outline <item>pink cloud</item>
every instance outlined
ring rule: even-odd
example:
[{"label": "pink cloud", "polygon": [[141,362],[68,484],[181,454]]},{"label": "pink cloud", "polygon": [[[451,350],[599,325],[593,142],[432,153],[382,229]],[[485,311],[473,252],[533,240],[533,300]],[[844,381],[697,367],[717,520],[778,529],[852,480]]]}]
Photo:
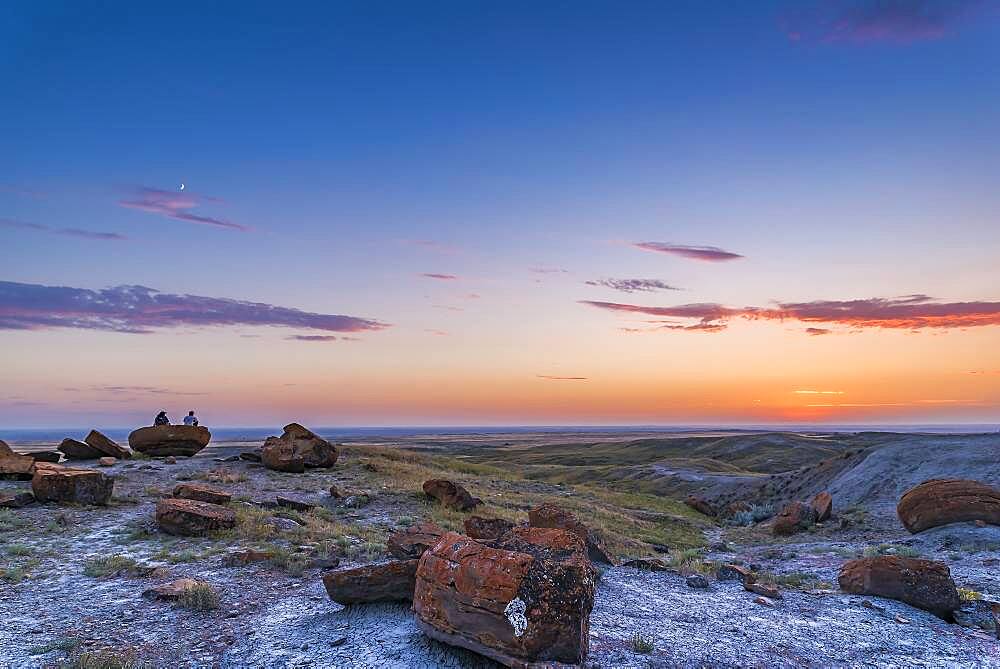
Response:
[{"label": "pink cloud", "polygon": [[832,329],[822,328],[810,327],[805,330],[808,335],[813,336],[821,336],[833,333]]},{"label": "pink cloud", "polygon": [[637,248],[648,251],[670,254],[689,259],[710,262],[724,262],[743,258],[744,256],[712,246],[695,246],[647,241],[632,244]]},{"label": "pink cloud", "polygon": [[438,280],[451,281],[458,280],[459,278],[457,275],[440,273],[423,273],[418,276],[426,278]]},{"label": "pink cloud", "polygon": [[548,380],[563,381],[584,381],[589,380],[589,377],[571,376],[540,375],[536,375],[537,378]]},{"label": "pink cloud", "polygon": [[789,13],[782,18],[782,24],[789,40],[834,43],[868,43],[885,42],[902,44],[943,38],[953,34],[963,23],[969,23],[987,9],[988,3],[981,0],[824,0]]},{"label": "pink cloud", "polygon": [[134,199],[123,200],[119,201],[120,206],[157,214],[176,220],[198,224],[214,226],[243,231],[249,230],[248,226],[243,225],[222,219],[192,214],[189,210],[193,209],[205,201],[212,202],[221,202],[218,198],[200,196],[188,191],[167,191],[153,188],[141,187],[136,190]]},{"label": "pink cloud", "polygon": [[606,278],[602,279],[585,281],[586,285],[610,288],[617,291],[630,293],[635,292],[652,292],[660,290],[671,290],[675,291],[680,289],[657,279],[619,279]]}]

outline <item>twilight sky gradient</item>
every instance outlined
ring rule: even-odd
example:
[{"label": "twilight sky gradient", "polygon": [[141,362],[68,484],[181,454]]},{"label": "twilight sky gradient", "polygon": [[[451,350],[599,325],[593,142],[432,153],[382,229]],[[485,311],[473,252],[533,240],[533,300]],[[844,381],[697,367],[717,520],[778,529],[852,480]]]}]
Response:
[{"label": "twilight sky gradient", "polygon": [[1000,3],[988,0],[852,0],[757,2],[159,3],[13,2],[0,17],[0,244],[0,424],[10,427],[141,424],[163,407],[176,419],[193,407],[208,425],[335,425],[860,422],[1000,422]]}]

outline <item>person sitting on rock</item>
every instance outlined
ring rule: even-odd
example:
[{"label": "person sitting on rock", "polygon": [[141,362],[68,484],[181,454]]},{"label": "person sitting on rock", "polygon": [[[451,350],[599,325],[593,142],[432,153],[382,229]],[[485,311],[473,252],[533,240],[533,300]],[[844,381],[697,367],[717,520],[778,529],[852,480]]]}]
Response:
[{"label": "person sitting on rock", "polygon": [[184,425],[191,426],[198,426],[199,424],[198,418],[194,415],[194,411],[192,410],[183,418]]},{"label": "person sitting on rock", "polygon": [[156,416],[154,420],[154,426],[170,425],[170,422],[165,411],[161,410]]}]

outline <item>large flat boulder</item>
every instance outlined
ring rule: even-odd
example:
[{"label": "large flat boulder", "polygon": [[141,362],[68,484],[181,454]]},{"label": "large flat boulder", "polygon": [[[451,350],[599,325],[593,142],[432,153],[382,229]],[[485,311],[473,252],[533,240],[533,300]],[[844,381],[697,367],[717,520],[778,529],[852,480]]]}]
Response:
[{"label": "large flat boulder", "polygon": [[529,511],[529,527],[564,529],[574,534],[584,541],[587,548],[587,553],[592,561],[615,565],[615,560],[607,550],[598,534],[580,521],[571,513],[553,504],[544,504]]},{"label": "large flat boulder", "polygon": [[110,500],[113,490],[114,479],[96,470],[64,467],[50,464],[44,467],[36,468],[32,481],[32,490],[35,497],[39,502],[61,502],[85,504],[106,505]]},{"label": "large flat boulder", "polygon": [[590,613],[593,607],[596,571],[587,557],[584,542],[574,534],[560,529],[514,528],[493,547],[456,533],[448,533],[421,557],[417,571],[413,609],[419,626],[429,636],[440,641],[474,651],[511,667],[526,667],[532,663],[555,662],[582,664],[588,654]]},{"label": "large flat boulder", "polygon": [[294,473],[302,473],[308,468],[329,468],[334,466],[338,457],[338,452],[335,446],[299,424],[293,423],[285,426],[281,437],[268,437],[261,451],[261,460],[265,467],[273,470]]},{"label": "large flat boulder", "polygon": [[101,453],[102,455],[119,459],[127,459],[132,457],[132,452],[124,448],[97,430],[91,430],[84,440],[87,445]]},{"label": "large flat boulder", "polygon": [[366,565],[358,568],[335,571],[324,574],[323,582],[329,596],[332,600],[344,605],[385,601],[410,601],[413,597],[418,560],[401,560],[386,563]]},{"label": "large flat boulder", "polygon": [[972,480],[952,479],[933,479],[922,483],[904,493],[898,502],[897,513],[901,521],[908,531],[916,533],[935,527],[959,522],[980,521],[994,525],[1000,525],[1000,490],[986,484]]},{"label": "large flat boulder", "polygon": [[233,511],[220,505],[187,499],[169,498],[159,500],[156,507],[155,517],[160,529],[169,534],[185,536],[201,536],[213,531],[230,529],[236,526],[236,517]]},{"label": "large flat boulder", "polygon": [[58,447],[57,450],[64,454],[67,459],[72,460],[86,460],[97,459],[105,455],[101,451],[83,442],[70,438],[65,438]]},{"label": "large flat boulder", "polygon": [[459,511],[468,511],[483,503],[480,499],[474,497],[462,486],[451,481],[443,479],[432,479],[424,482],[422,488],[425,494],[435,499],[448,508]]},{"label": "large flat boulder", "polygon": [[197,483],[180,483],[174,487],[172,495],[176,498],[187,499],[221,505],[229,503],[232,498],[231,493],[209,485]]},{"label": "large flat boulder", "polygon": [[0,479],[25,480],[31,480],[35,472],[35,459],[28,455],[6,454],[0,453]]},{"label": "large flat boulder", "polygon": [[203,426],[168,425],[138,428],[129,435],[129,445],[134,450],[153,457],[182,456],[193,456],[207,446],[211,438],[211,434],[207,428]]},{"label": "large flat boulder", "polygon": [[949,569],[944,563],[923,559],[892,556],[871,557],[850,560],[841,567],[838,580],[843,592],[884,597],[901,601],[910,605],[930,612],[946,620],[951,620],[952,612],[960,607],[961,602]]},{"label": "large flat boulder", "polygon": [[436,524],[427,522],[409,526],[405,530],[397,532],[390,536],[387,542],[387,548],[390,554],[399,559],[418,559],[427,550],[436,543],[446,531]]}]

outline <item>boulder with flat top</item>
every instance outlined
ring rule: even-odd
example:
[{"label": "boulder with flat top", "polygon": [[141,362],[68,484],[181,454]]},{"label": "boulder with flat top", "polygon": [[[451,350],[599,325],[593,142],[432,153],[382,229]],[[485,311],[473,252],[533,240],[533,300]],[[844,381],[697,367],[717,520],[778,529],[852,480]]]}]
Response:
[{"label": "boulder with flat top", "polygon": [[56,502],[105,505],[109,502],[113,489],[114,479],[100,472],[90,469],[64,467],[57,465],[48,464],[36,468],[32,481],[32,491],[38,502]]},{"label": "boulder with flat top", "polygon": [[1000,525],[1000,490],[984,483],[972,480],[948,479],[935,479],[926,481],[904,493],[900,499],[897,508],[898,517],[909,532],[918,533],[931,528],[954,523],[976,521],[993,525]]},{"label": "boulder with flat top", "polygon": [[231,493],[209,485],[198,483],[179,483],[174,488],[172,493],[174,498],[186,499],[222,505],[227,504],[233,499]]},{"label": "boulder with flat top", "polygon": [[0,479],[21,480],[31,480],[35,471],[35,460],[29,455],[23,455],[13,454],[6,455],[0,452]]},{"label": "boulder with flat top", "polygon": [[401,531],[397,532],[390,536],[387,542],[387,549],[392,556],[401,559],[418,559],[428,549],[436,543],[446,531],[434,523],[425,522],[412,525]]},{"label": "boulder with flat top", "polygon": [[129,434],[129,445],[133,450],[152,457],[185,456],[189,457],[195,455],[207,446],[211,438],[211,434],[207,428],[203,426],[171,425],[142,427]]},{"label": "boulder with flat top", "polygon": [[323,576],[323,582],[329,596],[332,600],[344,605],[388,601],[410,601],[413,597],[418,560],[413,559],[366,565],[361,567],[330,572]]},{"label": "boulder with flat top", "polygon": [[847,593],[877,596],[898,600],[910,605],[930,612],[946,620],[950,620],[954,611],[962,605],[948,566],[941,562],[923,559],[894,556],[878,556],[880,557],[854,559],[844,564],[840,570],[838,579],[841,590]]},{"label": "boulder with flat top", "polygon": [[261,460],[265,467],[272,470],[293,473],[302,473],[308,468],[329,468],[334,466],[338,457],[338,452],[335,446],[299,424],[292,423],[285,426],[281,437],[272,436],[267,438],[261,451]]},{"label": "boulder with flat top", "polygon": [[65,438],[61,443],[57,450],[64,454],[67,459],[72,460],[96,460],[105,454],[84,442],[79,441],[71,438]]},{"label": "boulder with flat top", "polygon": [[529,511],[529,527],[556,528],[568,531],[581,538],[585,542],[587,553],[592,561],[616,565],[615,560],[607,550],[597,532],[588,527],[577,519],[573,514],[553,504],[544,504]]},{"label": "boulder with flat top", "polygon": [[210,532],[230,529],[236,526],[236,517],[233,511],[221,505],[188,499],[174,498],[165,498],[157,503],[155,513],[156,520],[161,530],[169,534],[187,536],[201,536]]}]

